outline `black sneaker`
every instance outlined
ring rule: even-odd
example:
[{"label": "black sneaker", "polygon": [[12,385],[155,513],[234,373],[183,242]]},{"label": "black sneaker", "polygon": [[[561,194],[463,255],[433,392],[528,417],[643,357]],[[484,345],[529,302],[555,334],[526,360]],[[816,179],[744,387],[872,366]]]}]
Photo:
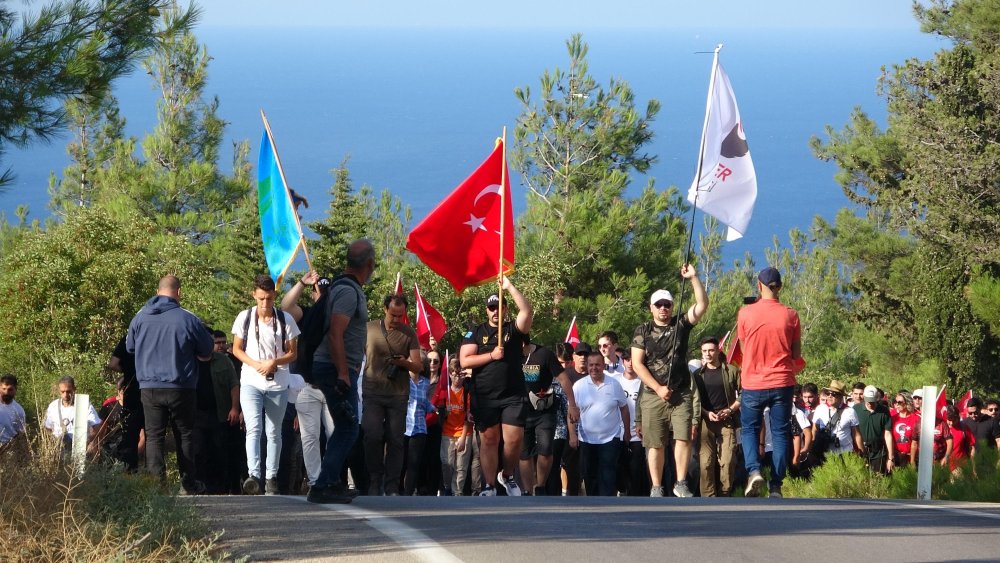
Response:
[{"label": "black sneaker", "polygon": [[265,482],[265,495],[270,496],[280,495],[278,482],[276,478],[268,478]]},{"label": "black sneaker", "polygon": [[353,499],[349,496],[340,493],[332,487],[321,487],[314,485],[310,490],[306,498],[308,502],[320,504],[349,504]]},{"label": "black sneaker", "polygon": [[244,494],[249,495],[256,495],[260,493],[260,486],[257,478],[251,475],[242,483],[242,489]]},{"label": "black sneaker", "polygon": [[350,489],[342,481],[338,483],[329,487],[329,489],[342,496],[345,496],[352,499],[358,496],[358,491],[355,489]]},{"label": "black sneaker", "polygon": [[769,498],[775,498],[779,499],[783,497],[781,485],[770,485],[769,488],[769,495],[768,493]]},{"label": "black sneaker", "polygon": [[547,496],[547,492],[545,487],[543,486],[535,486],[533,489],[533,496]]}]

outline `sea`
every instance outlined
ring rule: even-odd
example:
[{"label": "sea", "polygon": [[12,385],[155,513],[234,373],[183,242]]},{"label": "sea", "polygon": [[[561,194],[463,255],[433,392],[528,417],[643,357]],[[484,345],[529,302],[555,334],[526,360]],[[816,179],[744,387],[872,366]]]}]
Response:
[{"label": "sea", "polygon": [[[306,221],[325,217],[335,170],[346,156],[355,187],[367,184],[377,191],[388,188],[411,207],[414,226],[485,158],[506,125],[509,140],[522,108],[513,90],[527,86],[538,102],[542,72],[570,66],[565,44],[572,29],[479,29],[283,28],[279,29],[206,27],[194,30],[212,58],[206,95],[219,99],[219,115],[228,122],[220,166],[231,171],[232,144],[247,139],[254,164],[262,131],[261,110],[267,113],[287,181],[312,204],[303,214]],[[919,32],[915,23],[912,30],[772,30],[600,29],[585,31],[590,74],[605,86],[611,77],[630,83],[639,109],[654,97],[663,105],[652,126],[656,137],[645,149],[658,160],[647,174],[634,177],[631,189],[637,194],[652,177],[658,190],[675,186],[685,194],[694,175],[714,46],[723,43],[720,59],[735,92],[758,179],[758,199],[746,237],[723,245],[723,258],[727,264],[749,252],[759,264],[775,240],[786,244],[791,228],[807,229],[816,215],[830,219],[849,203],[834,180],[835,165],[815,159],[808,144],[811,137],[826,138],[826,125],[841,129],[858,106],[882,124],[886,124],[886,102],[876,93],[879,76],[910,58],[926,59],[949,44]],[[48,218],[48,181],[68,164],[68,134],[21,149],[9,148],[0,163],[17,175],[15,183],[0,194],[0,210],[12,222],[18,205],[28,205],[31,219]],[[114,86],[129,134],[141,139],[155,127],[157,91],[150,77],[140,67]],[[515,172],[512,177],[515,214],[524,210],[526,191]],[[695,237],[705,232],[699,215],[695,221]]]}]

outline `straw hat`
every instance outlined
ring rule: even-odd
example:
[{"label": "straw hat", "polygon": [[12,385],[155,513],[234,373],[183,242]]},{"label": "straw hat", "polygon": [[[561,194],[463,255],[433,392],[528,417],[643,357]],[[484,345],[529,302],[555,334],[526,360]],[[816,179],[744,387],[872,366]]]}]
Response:
[{"label": "straw hat", "polygon": [[835,379],[830,381],[830,384],[822,390],[826,391],[839,394],[843,396],[845,393],[846,387],[844,383]]}]

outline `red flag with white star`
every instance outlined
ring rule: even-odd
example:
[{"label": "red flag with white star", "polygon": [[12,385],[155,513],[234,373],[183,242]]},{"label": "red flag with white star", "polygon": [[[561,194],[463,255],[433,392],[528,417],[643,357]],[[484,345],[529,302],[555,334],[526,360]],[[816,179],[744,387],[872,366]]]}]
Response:
[{"label": "red flag with white star", "polygon": [[[495,281],[500,273],[507,275],[514,271],[514,256],[513,215],[503,142],[498,139],[495,148],[488,158],[443,201],[408,234],[406,247],[432,270],[446,279],[458,293],[468,287]],[[500,253],[501,229],[504,234],[502,272],[497,272],[501,268]]]},{"label": "red flag with white star", "polygon": [[420,293],[418,286],[414,283],[414,289],[416,313],[416,323],[415,330],[421,347],[428,350],[433,349],[430,342],[431,336],[435,341],[439,342],[447,330],[447,325],[442,315],[428,303],[424,300]]},{"label": "red flag with white star", "polygon": [[[401,272],[397,272],[396,282],[394,292],[393,294],[402,296],[404,293],[401,276]],[[404,311],[404,314],[402,318],[402,323],[406,325],[410,325],[410,323],[407,311]]]},{"label": "red flag with white star", "polygon": [[565,339],[565,342],[570,344],[575,347],[580,344],[581,340],[576,322],[576,316],[574,316],[572,320]]}]

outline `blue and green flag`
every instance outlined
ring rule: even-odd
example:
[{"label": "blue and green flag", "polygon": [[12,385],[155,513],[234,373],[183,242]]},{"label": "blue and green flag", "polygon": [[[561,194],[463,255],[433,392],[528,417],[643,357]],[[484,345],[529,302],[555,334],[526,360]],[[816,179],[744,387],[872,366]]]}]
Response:
[{"label": "blue and green flag", "polygon": [[266,126],[261,141],[258,163],[258,203],[264,252],[269,271],[276,284],[280,286],[282,278],[295,258],[302,240],[302,236],[297,216],[281,171],[276,152],[268,129]]}]

